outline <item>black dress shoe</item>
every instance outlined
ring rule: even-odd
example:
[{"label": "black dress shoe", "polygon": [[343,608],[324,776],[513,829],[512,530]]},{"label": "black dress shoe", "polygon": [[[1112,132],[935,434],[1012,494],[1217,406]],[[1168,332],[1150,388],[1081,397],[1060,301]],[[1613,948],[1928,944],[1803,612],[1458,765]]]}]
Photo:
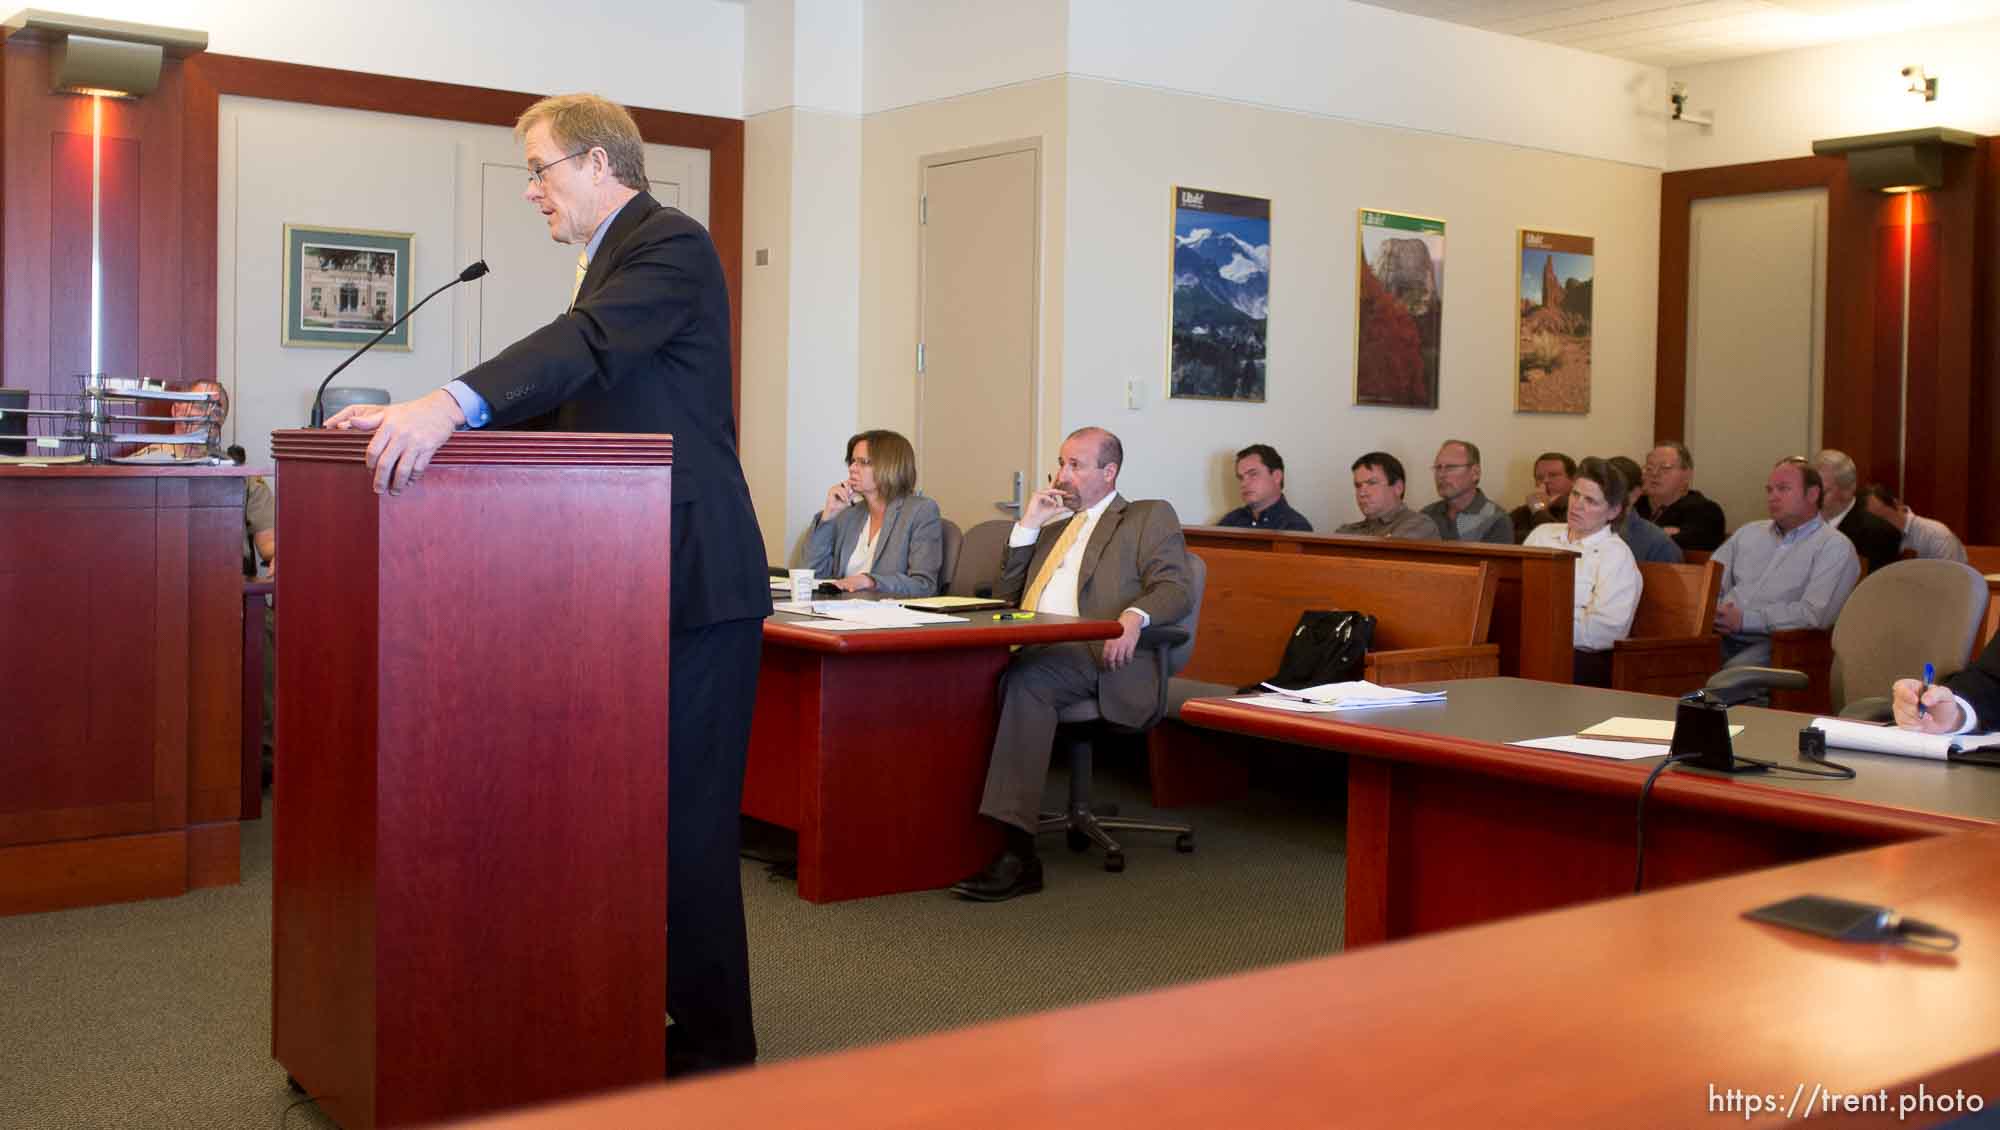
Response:
[{"label": "black dress shoe", "polygon": [[951,890],[962,898],[978,901],[995,902],[1041,891],[1043,887],[1043,867],[1038,856],[1023,856],[1011,850],[1000,852],[982,871],[954,885]]}]

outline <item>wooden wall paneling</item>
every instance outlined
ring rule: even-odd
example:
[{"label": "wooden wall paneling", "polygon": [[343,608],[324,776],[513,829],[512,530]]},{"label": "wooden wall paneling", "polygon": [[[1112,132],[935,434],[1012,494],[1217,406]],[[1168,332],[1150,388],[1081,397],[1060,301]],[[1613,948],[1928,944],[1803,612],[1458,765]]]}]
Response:
[{"label": "wooden wall paneling", "polygon": [[[183,139],[180,87],[183,68],[177,60],[164,60],[155,92],[134,101],[106,100],[103,108],[106,139],[129,139],[135,148],[136,231],[129,247],[105,225],[106,260],[119,259],[135,287],[128,318],[137,340],[131,369],[147,377],[183,381],[213,378],[216,365],[213,351],[197,366],[181,355],[182,323],[186,315],[181,292],[181,262],[187,251],[184,222],[186,188],[181,178]],[[216,311],[212,302],[201,317],[213,326]],[[113,305],[108,285],[105,300],[107,310],[121,308]],[[110,181],[106,179],[105,201],[111,201]]]},{"label": "wooden wall paneling", "polygon": [[[193,493],[188,513],[191,535],[189,610],[191,666],[186,691],[189,704],[188,735],[189,823],[235,821],[241,817],[243,788],[241,686],[243,668],[242,619],[243,479],[192,480]],[[261,784],[259,775],[253,771],[249,784]]]},{"label": "wooden wall paneling", "polygon": [[1963,540],[1969,544],[1993,544],[2000,541],[2000,494],[1989,487],[2000,480],[2000,445],[1991,441],[2000,434],[2000,276],[2000,216],[2000,145],[1990,138],[1980,141],[1975,166],[1979,181],[1975,194],[1975,247],[1979,265],[1974,273],[1973,305],[1976,334],[1973,345],[1974,394],[1968,415],[1980,441],[1971,447],[1967,479],[1982,486],[1975,491]]},{"label": "wooden wall paneling", "polygon": [[92,214],[92,144],[87,121],[85,132],[57,131],[50,137],[49,175],[48,253],[44,283],[49,297],[50,317],[47,327],[46,383],[41,388],[50,391],[67,388],[65,379],[88,369],[93,245]]},{"label": "wooden wall paneling", "polygon": [[156,525],[155,617],[151,642],[155,649],[153,721],[155,825],[161,829],[183,828],[187,824],[189,752],[190,620],[190,532],[186,502],[186,480],[156,479],[152,481],[159,495],[154,513]]},{"label": "wooden wall paneling", "polygon": [[[1845,450],[1865,468],[1877,447],[1870,430],[1875,402],[1869,399],[1877,353],[1876,231],[1882,219],[1883,195],[1854,189],[1843,160],[1826,158],[1829,163],[1827,256],[1821,426],[1821,445]],[[1891,402],[1888,434],[1893,435],[1895,407]]]},{"label": "wooden wall paneling", "polygon": [[[187,339],[189,352],[213,366],[216,180],[218,131],[217,98],[232,95],[508,127],[541,95],[301,65],[204,52],[185,61],[185,147],[188,272],[204,285],[188,294],[189,322],[206,320],[206,337],[190,325]],[[741,120],[634,107],[633,114],[645,142],[710,151],[710,231],[728,281],[732,322],[732,394],[740,425],[744,125]]]},{"label": "wooden wall paneling", "polygon": [[[5,58],[3,104],[6,150],[0,156],[0,177],[5,183],[4,237],[6,256],[0,266],[6,302],[0,313],[0,384],[43,392],[48,390],[50,297],[48,293],[52,153],[45,134],[52,131],[46,52],[42,48],[10,39],[0,50]],[[70,132],[88,132],[87,119],[80,131],[72,127]]]},{"label": "wooden wall paneling", "polygon": [[[1913,370],[1907,425],[1925,424],[1935,429],[1935,441],[1921,444],[1914,431],[1906,431],[1909,451],[1930,453],[1924,467],[1929,480],[1913,506],[1920,513],[1940,519],[1956,531],[1967,531],[1975,505],[1968,471],[1974,446],[1989,446],[1990,432],[1980,431],[1972,408],[1977,398],[1979,338],[1989,331],[1977,315],[1982,262],[1990,274],[1996,261],[1982,251],[1978,236],[1981,199],[1990,191],[1985,158],[1990,143],[1983,139],[1975,150],[1946,149],[1946,187],[1929,195],[1933,220],[1928,249],[1936,260],[1928,280],[1934,323],[1924,337],[1936,345],[1931,378],[1919,383]],[[1904,493],[1908,497],[1916,484],[1906,482]]]},{"label": "wooden wall paneling", "polygon": [[217,326],[218,304],[219,92],[205,70],[195,64],[205,56],[194,56],[184,62],[168,61],[165,66],[175,69],[180,90],[182,229],[179,288],[180,306],[178,347],[180,371],[190,373],[213,373],[218,355]]}]

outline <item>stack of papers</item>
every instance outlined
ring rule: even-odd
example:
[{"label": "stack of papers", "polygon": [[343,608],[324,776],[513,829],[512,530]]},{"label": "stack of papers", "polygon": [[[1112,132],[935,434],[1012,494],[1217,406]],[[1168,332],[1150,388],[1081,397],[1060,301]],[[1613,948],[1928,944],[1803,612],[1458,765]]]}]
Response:
[{"label": "stack of papers", "polygon": [[967,622],[966,618],[908,609],[890,602],[857,600],[827,600],[803,602],[789,601],[774,602],[777,610],[821,618],[817,620],[801,622],[799,626],[833,631],[914,627],[933,624]]},{"label": "stack of papers", "polygon": [[1380,686],[1364,680],[1329,684],[1294,690],[1262,684],[1268,693],[1241,697],[1234,701],[1277,709],[1303,713],[1316,713],[1367,709],[1444,701],[1444,691],[1423,692]]}]

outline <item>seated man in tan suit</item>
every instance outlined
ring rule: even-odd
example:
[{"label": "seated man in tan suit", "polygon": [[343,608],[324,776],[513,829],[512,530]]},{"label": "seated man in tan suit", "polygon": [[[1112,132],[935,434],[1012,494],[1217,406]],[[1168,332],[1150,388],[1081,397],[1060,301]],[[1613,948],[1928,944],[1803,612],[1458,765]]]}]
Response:
[{"label": "seated man in tan suit", "polygon": [[1107,641],[1022,647],[1001,679],[1001,711],[980,813],[1006,826],[1007,846],[986,868],[952,887],[962,898],[996,902],[1043,889],[1043,872],[1034,841],[1059,711],[1070,704],[1096,698],[1105,721],[1139,728],[1155,720],[1162,674],[1153,655],[1135,657],[1140,630],[1150,624],[1178,622],[1189,610],[1185,541],[1175,510],[1164,500],[1129,502],[1115,491],[1123,457],[1121,441],[1108,431],[1088,426],[1065,439],[1052,486],[1033,494],[1013,532],[993,595],[1032,610],[1121,621],[1123,634]]}]

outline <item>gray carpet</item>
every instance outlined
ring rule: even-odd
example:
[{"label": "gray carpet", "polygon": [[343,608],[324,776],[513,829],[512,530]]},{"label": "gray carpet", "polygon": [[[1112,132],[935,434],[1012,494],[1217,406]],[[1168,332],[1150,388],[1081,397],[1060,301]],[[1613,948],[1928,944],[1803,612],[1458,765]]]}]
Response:
[{"label": "gray carpet", "polygon": [[[1196,854],[1177,855],[1166,836],[1129,836],[1124,874],[1105,873],[1095,855],[1071,856],[1054,835],[1042,840],[1049,886],[1043,894],[994,905],[968,904],[937,891],[814,907],[756,862],[743,864],[758,1029],[765,1061],[827,1051],[1332,952],[1341,944],[1344,864],[1340,798],[1326,789],[1259,792],[1243,804],[1188,813],[1198,828]],[[333,1124],[287,1090],[284,1071],[270,1058],[270,826],[276,815],[267,807],[265,820],[244,826],[243,885],[168,899],[0,920],[0,1128],[319,1127]],[[1144,793],[1128,769],[1099,772],[1098,793],[1133,815],[1145,812]]]}]

